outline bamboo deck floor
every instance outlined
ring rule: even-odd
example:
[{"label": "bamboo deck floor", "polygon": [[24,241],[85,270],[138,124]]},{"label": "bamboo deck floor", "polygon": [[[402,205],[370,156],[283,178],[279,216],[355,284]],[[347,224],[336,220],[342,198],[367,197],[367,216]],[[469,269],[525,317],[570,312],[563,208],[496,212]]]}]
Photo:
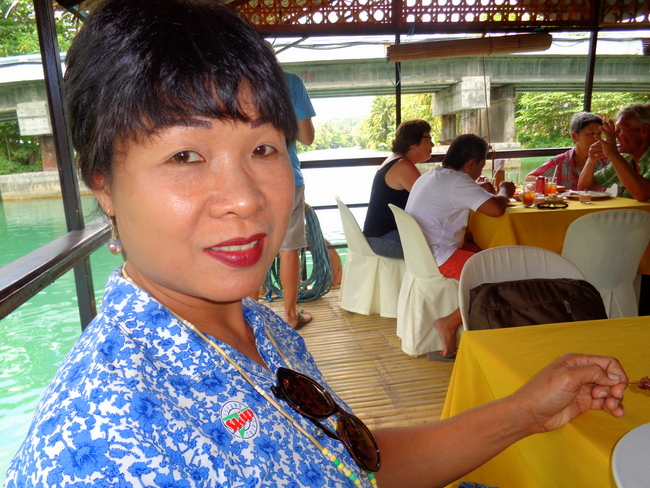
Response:
[{"label": "bamboo deck floor", "polygon": [[[314,317],[312,322],[299,331],[329,384],[337,393],[370,428],[408,426],[439,420],[448,386],[453,364],[426,360],[426,356],[414,358],[402,353],[400,341],[396,334],[396,319],[389,319],[376,315],[368,316],[349,313],[339,307],[339,289],[334,289],[320,299],[310,302],[299,304],[299,308],[309,311]],[[262,301],[283,317],[283,300],[276,300],[270,303]]]}]

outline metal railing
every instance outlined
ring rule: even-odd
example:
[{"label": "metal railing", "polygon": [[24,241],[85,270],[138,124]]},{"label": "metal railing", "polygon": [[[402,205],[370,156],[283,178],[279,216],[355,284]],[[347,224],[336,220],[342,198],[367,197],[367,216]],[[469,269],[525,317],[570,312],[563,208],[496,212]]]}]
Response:
[{"label": "metal railing", "polygon": [[[0,268],[0,320],[71,269],[80,264],[93,252],[106,242],[110,233],[106,218],[99,218],[86,225],[85,229],[73,231]],[[342,168],[360,166],[379,166],[385,158],[379,157],[338,160],[319,160],[305,161],[301,164],[303,169],[324,168]],[[541,149],[498,151],[498,157],[506,159],[556,155],[568,148]],[[313,206],[316,211],[337,209],[336,205]],[[433,155],[429,162],[441,162],[444,155]],[[348,207],[366,207],[368,202],[350,203]],[[346,244],[334,244],[332,248],[343,248]]]}]

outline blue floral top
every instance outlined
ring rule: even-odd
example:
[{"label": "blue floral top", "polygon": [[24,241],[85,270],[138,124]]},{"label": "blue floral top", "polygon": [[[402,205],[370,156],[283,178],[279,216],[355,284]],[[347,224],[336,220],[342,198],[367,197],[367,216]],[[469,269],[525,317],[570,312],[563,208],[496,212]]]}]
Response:
[{"label": "blue floral top", "polygon": [[[118,269],[110,278],[100,312],[75,344],[41,400],[27,438],[9,467],[6,483],[7,487],[195,487],[343,487],[355,485],[260,394],[216,351],[149,295],[122,277]],[[324,385],[324,380],[299,335],[269,309],[245,298],[244,314],[254,333],[260,354],[272,372],[283,366],[298,370]],[[217,342],[265,392],[271,393],[271,386],[277,382],[274,375],[228,345]],[[358,474],[358,469],[341,442],[322,436],[319,441]],[[286,412],[309,432],[315,432],[314,424],[280,401]],[[290,364],[286,363],[264,330],[266,329]],[[360,477],[363,486],[371,486],[367,478]],[[339,398],[333,395],[336,401],[346,408]]]}]

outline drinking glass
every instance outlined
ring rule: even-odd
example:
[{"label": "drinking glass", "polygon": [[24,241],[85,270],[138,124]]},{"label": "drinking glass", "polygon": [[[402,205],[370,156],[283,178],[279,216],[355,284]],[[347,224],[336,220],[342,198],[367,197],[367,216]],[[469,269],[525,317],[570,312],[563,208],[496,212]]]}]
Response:
[{"label": "drinking glass", "polygon": [[535,182],[525,181],[522,184],[521,201],[525,207],[530,207],[534,205],[535,191]]},{"label": "drinking glass", "polygon": [[506,181],[510,181],[514,183],[516,187],[517,186],[519,185],[519,173],[517,172],[506,172],[505,177]]},{"label": "drinking glass", "polygon": [[545,184],[545,189],[544,193],[546,196],[550,195],[557,194],[557,181],[556,177],[547,177]]}]

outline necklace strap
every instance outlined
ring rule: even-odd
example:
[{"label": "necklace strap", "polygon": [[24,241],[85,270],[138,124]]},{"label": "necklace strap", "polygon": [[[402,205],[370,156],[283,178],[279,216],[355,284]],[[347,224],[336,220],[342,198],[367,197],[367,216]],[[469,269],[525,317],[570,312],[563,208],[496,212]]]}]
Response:
[{"label": "necklace strap", "polygon": [[[359,477],[346,467],[340,459],[326,448],[321,443],[290,415],[286,412],[274,397],[270,395],[259,386],[238,363],[231,358],[223,348],[208,336],[197,328],[194,324],[184,319],[174,312],[167,309],[184,325],[196,334],[223,357],[254,389],[258,393],[267,401],[302,434],[313,443],[316,448],[329,460],[348,478],[357,486],[361,483]],[[265,327],[263,328],[270,341],[285,363],[290,367],[294,369],[277,344],[275,340]],[[375,487],[377,483],[373,473],[367,473],[361,471],[362,475],[368,478],[371,484]],[[122,276],[135,286],[137,286],[130,277],[126,271],[124,264],[122,270]]]}]

